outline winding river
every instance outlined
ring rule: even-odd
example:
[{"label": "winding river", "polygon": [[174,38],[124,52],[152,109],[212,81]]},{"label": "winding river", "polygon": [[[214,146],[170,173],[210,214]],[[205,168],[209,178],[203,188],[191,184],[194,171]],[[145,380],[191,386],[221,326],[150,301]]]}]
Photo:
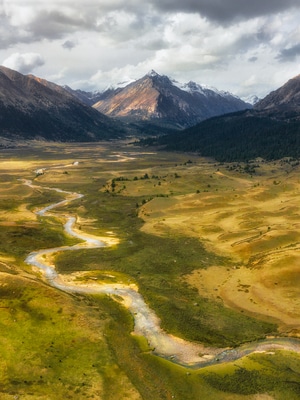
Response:
[{"label": "winding river", "polygon": [[[189,368],[199,368],[214,364],[235,360],[253,352],[272,352],[278,349],[290,350],[300,353],[300,340],[289,338],[273,338],[246,344],[234,349],[223,349],[206,347],[200,344],[192,343],[165,333],[160,327],[160,320],[145,302],[135,285],[113,284],[79,283],[70,280],[69,276],[58,274],[52,261],[56,252],[73,251],[85,248],[101,248],[110,244],[109,238],[100,238],[75,230],[76,217],[64,214],[60,216],[66,220],[64,227],[66,233],[82,241],[81,243],[71,246],[65,246],[35,251],[29,254],[25,260],[27,264],[42,271],[44,277],[50,285],[60,290],[70,293],[95,294],[107,294],[117,301],[122,299],[122,303],[131,313],[135,322],[134,334],[144,336],[148,342],[153,354],[163,357],[171,361]],[[23,184],[27,185],[34,189],[51,190],[64,194],[66,199],[48,206],[35,212],[40,217],[50,216],[52,211],[82,197],[82,194],[65,191],[61,189],[34,185],[30,180],[23,180]]]}]

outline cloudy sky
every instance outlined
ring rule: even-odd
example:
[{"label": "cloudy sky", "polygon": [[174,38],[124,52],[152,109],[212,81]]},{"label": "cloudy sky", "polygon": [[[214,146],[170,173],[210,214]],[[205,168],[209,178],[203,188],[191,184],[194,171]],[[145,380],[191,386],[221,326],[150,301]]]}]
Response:
[{"label": "cloudy sky", "polygon": [[229,91],[242,97],[254,94],[261,97],[285,83],[289,79],[300,74],[300,0],[107,0],[0,0],[0,63],[25,74],[31,73],[59,84],[66,84],[75,89],[92,90],[102,90],[111,84],[140,78],[152,69],[182,82],[193,81]]}]

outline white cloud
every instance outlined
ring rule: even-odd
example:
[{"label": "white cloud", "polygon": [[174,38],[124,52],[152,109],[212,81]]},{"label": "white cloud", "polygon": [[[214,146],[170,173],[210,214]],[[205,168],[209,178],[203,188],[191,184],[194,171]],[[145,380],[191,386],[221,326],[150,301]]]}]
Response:
[{"label": "white cloud", "polygon": [[27,74],[39,66],[39,75],[46,79],[57,78],[57,83],[89,89],[100,89],[112,83],[138,78],[152,69],[184,82],[193,80],[241,95],[256,94],[260,95],[274,89],[278,83],[283,84],[286,76],[299,74],[300,47],[300,5],[298,0],[238,0],[197,0],[126,0],[52,0],[0,0],[0,57],[8,67]]},{"label": "white cloud", "polygon": [[22,54],[18,53],[14,53],[10,56],[5,60],[4,60],[2,64],[8,68],[10,68],[16,70],[21,73],[26,74],[30,72],[36,68],[41,66],[45,63],[41,55],[36,53],[26,53]]}]

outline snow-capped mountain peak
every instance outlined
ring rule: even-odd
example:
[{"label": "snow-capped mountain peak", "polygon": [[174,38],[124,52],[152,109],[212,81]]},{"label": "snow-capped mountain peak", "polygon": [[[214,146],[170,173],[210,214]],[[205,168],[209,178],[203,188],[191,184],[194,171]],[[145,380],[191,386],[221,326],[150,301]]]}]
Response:
[{"label": "snow-capped mountain peak", "polygon": [[193,81],[189,81],[188,83],[181,83],[177,81],[173,80],[172,83],[173,85],[182,90],[188,92],[192,94],[197,93],[201,94],[205,96],[210,96],[214,94],[217,95],[224,97],[232,97],[239,98],[227,91],[225,91],[219,90],[214,87],[202,84],[201,85]]},{"label": "snow-capped mountain peak", "polygon": [[159,75],[156,71],[152,70],[143,77],[127,85],[103,93],[99,101],[92,106],[97,110],[111,117],[126,119],[129,121],[148,121],[165,124],[171,127],[175,127],[179,128],[191,126],[205,119],[218,115],[250,108],[243,101],[227,92],[223,92],[216,89],[205,87],[192,81],[183,84],[171,79],[165,75]]},{"label": "snow-capped mountain peak", "polygon": [[249,104],[253,105],[253,106],[259,102],[261,100],[255,95],[251,95],[247,97],[243,97],[242,100]]},{"label": "snow-capped mountain peak", "polygon": [[149,77],[155,77],[160,75],[154,70],[152,69],[145,75]]}]

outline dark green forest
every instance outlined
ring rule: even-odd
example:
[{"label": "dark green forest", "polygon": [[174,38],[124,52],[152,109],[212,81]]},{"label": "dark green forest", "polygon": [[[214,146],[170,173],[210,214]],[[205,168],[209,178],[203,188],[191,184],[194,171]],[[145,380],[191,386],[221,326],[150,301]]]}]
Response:
[{"label": "dark green forest", "polygon": [[148,138],[141,141],[141,145],[156,145],[161,146],[165,150],[193,152],[206,157],[212,157],[221,162],[246,161],[259,157],[269,160],[278,159],[285,157],[289,157],[300,158],[300,122],[296,120],[283,119],[279,120],[272,117],[253,112],[249,110],[212,118],[202,122],[191,128],[178,132],[154,138]]}]

